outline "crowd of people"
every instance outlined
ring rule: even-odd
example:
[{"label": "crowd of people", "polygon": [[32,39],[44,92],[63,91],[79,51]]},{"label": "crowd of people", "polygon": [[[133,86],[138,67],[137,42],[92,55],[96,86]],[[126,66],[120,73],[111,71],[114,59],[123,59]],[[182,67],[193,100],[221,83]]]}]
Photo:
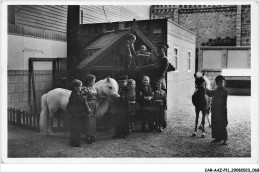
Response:
[{"label": "crowd of people", "polygon": [[[151,53],[147,51],[145,45],[141,45],[139,51],[135,52],[134,47],[134,43],[136,39],[135,35],[128,34],[121,50],[119,52],[121,61],[126,71],[132,68],[134,62],[136,63],[134,70],[142,74],[141,83],[137,85],[136,81],[133,79],[128,79],[128,74],[120,75],[117,79],[119,86],[119,98],[115,100],[115,103],[110,105],[112,110],[120,109],[114,116],[114,122],[115,132],[113,138],[126,138],[131,132],[135,131],[135,119],[137,118],[141,125],[141,131],[146,132],[146,122],[148,125],[148,130],[151,132],[163,132],[163,129],[165,121],[165,110],[167,109],[166,94],[166,82],[165,78],[168,71],[174,71],[175,69],[169,62],[166,56],[166,52],[169,47],[165,42],[157,42],[157,51],[158,57],[156,62],[147,66],[142,65],[147,65],[150,59]],[[76,79],[71,82],[72,91],[67,108],[70,119],[70,133],[70,145],[73,147],[80,147],[80,135],[81,129],[84,129],[86,142],[89,144],[93,143],[96,139],[96,119],[95,115],[96,109],[96,100],[100,97],[94,86],[96,78],[94,75],[88,74],[85,79],[83,87],[81,81]],[[218,89],[210,91],[207,90],[207,94],[213,98],[212,109],[212,137],[216,138],[213,142],[219,142],[224,139],[224,144],[226,144],[227,136],[226,125],[227,127],[227,113],[226,108],[227,92],[224,87],[225,83],[224,76],[216,78],[216,82]],[[139,59],[133,62],[133,57],[139,57]],[[152,73],[146,73],[148,71]]]},{"label": "crowd of people", "polygon": [[[162,125],[164,118],[164,110],[166,106],[166,93],[161,88],[161,84],[159,81],[156,85],[156,90],[153,90],[150,84],[150,78],[145,75],[142,78],[142,84],[136,89],[136,81],[133,79],[128,79],[127,75],[118,76],[119,92],[120,97],[116,99],[116,103],[112,104],[111,103],[112,109],[120,108],[114,116],[114,124],[115,130],[113,138],[126,138],[130,133],[135,131],[135,122],[140,120],[141,130],[143,133],[146,129],[146,123],[148,123],[149,132],[163,132]],[[84,82],[84,86],[81,85],[83,84],[80,80],[76,79],[71,82],[72,93],[71,93],[67,107],[70,123],[70,145],[73,147],[80,147],[80,134],[82,130],[84,130],[86,143],[90,144],[94,142],[96,138],[96,119],[95,114],[96,110],[96,100],[100,97],[94,86],[96,78],[94,75],[88,74]]]}]

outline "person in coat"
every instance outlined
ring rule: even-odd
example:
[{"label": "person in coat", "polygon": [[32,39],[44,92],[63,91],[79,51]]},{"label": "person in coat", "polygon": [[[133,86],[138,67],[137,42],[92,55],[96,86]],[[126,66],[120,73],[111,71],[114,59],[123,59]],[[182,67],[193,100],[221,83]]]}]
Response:
[{"label": "person in coat", "polygon": [[162,129],[165,111],[164,112],[166,105],[166,92],[161,89],[161,84],[159,81],[156,85],[156,90],[154,92],[154,98],[153,103],[154,101],[154,106],[157,108],[155,114],[156,114],[155,117],[155,124],[157,132],[163,132],[163,129]]},{"label": "person in coat", "polygon": [[139,96],[138,95],[139,99],[141,112],[141,126],[143,133],[145,130],[146,122],[148,122],[149,131],[151,131],[155,132],[154,123],[154,115],[150,109],[152,106],[153,92],[152,88],[150,84],[150,79],[148,76],[144,75],[142,79],[142,84],[140,87],[138,92]]},{"label": "person in coat", "polygon": [[114,113],[115,127],[115,132],[113,138],[126,138],[129,134],[129,122],[127,108],[127,97],[128,89],[127,85],[128,81],[128,76],[126,75],[122,75],[118,77],[119,89],[118,94],[120,95],[119,99],[116,100],[116,102],[114,102],[110,105],[113,106],[113,111],[111,107],[111,109]]},{"label": "person in coat", "polygon": [[211,120],[212,122],[211,126],[212,130],[212,138],[216,138],[211,142],[215,143],[223,141],[222,145],[223,144],[224,145],[228,144],[226,142],[228,137],[227,130],[226,128],[228,124],[227,113],[227,102],[228,92],[225,88],[225,83],[226,85],[225,78],[221,75],[220,75],[215,78],[216,86],[217,84],[217,89],[213,90],[206,90],[206,93],[210,96],[212,97],[212,116]]},{"label": "person in coat", "polygon": [[80,140],[81,124],[84,114],[85,116],[88,110],[86,106],[83,98],[80,93],[82,85],[82,83],[80,80],[76,79],[71,82],[71,83],[72,90],[66,109],[68,113],[70,121],[70,145],[73,147],[80,147]]},{"label": "person in coat", "polygon": [[125,41],[124,39],[121,45],[120,43],[119,52],[119,57],[120,67],[122,67],[124,69],[129,70],[133,65],[133,57],[137,56],[136,55],[135,49],[134,47],[134,43],[136,40],[136,36],[133,34],[127,34],[125,37]]},{"label": "person in coat", "polygon": [[137,110],[136,109],[137,104],[136,99],[136,81],[132,79],[129,79],[128,81],[127,88],[128,86],[128,91],[126,95],[126,99],[128,104],[128,115],[129,125],[129,129],[133,132],[135,131],[134,122],[134,118],[136,114]]}]

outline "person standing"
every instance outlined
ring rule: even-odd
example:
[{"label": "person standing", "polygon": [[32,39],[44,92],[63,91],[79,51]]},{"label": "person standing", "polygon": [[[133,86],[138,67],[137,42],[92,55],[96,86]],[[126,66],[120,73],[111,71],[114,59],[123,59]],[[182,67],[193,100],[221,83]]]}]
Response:
[{"label": "person standing", "polygon": [[211,98],[212,96],[212,125],[211,123],[212,131],[212,138],[216,138],[211,142],[215,143],[223,141],[222,145],[223,144],[224,145],[228,144],[226,142],[228,137],[226,128],[228,124],[227,113],[227,102],[228,92],[225,88],[225,83],[226,85],[225,78],[221,75],[220,75],[215,78],[216,86],[217,84],[217,89],[213,90],[206,90],[206,92]]},{"label": "person standing", "polygon": [[69,98],[69,101],[67,105],[66,109],[68,113],[70,121],[70,145],[73,147],[81,147],[80,142],[81,123],[83,118],[87,111],[89,111],[85,105],[83,97],[80,95],[80,91],[82,86],[82,82],[80,80],[76,79],[74,79],[71,83],[72,92]]},{"label": "person standing", "polygon": [[161,84],[161,88],[164,90],[166,90],[166,80],[165,80],[167,73],[168,68],[171,67],[170,71],[174,71],[175,69],[171,64],[170,66],[168,60],[166,56],[166,52],[169,47],[168,44],[167,44],[163,42],[158,42],[157,45],[158,61],[157,60],[158,68],[158,72],[153,74],[154,81],[153,83],[155,88],[156,83],[160,82]]},{"label": "person standing", "polygon": [[154,116],[153,112],[151,112],[150,108],[152,105],[153,94],[154,95],[151,85],[150,87],[150,79],[148,76],[144,75],[142,79],[142,85],[141,85],[139,90],[138,91],[138,95],[140,103],[141,115],[141,129],[144,133],[145,130],[146,122],[148,122],[149,131],[154,132],[156,132],[154,126]]},{"label": "person standing", "polygon": [[166,90],[166,78],[165,80],[168,71],[174,71],[175,69],[168,61],[167,57],[166,56],[166,52],[169,47],[168,44],[167,44],[163,42],[158,42],[157,44],[157,48],[158,58],[155,64],[148,65],[143,67],[137,67],[136,70],[139,71],[141,71],[150,74],[151,78],[151,82],[153,89],[156,89],[156,83],[160,82],[161,84],[161,88],[164,90]]},{"label": "person standing", "polygon": [[157,132],[163,132],[163,129],[162,129],[165,111],[164,112],[166,105],[166,92],[161,89],[161,84],[159,81],[156,85],[156,90],[154,92],[154,101],[153,99],[154,105],[157,109],[155,113],[156,114],[155,119],[155,124]]},{"label": "person standing", "polygon": [[84,99],[85,103],[89,110],[85,120],[85,124],[86,142],[89,144],[93,143],[96,139],[96,103],[98,95],[98,93],[94,86],[96,78],[94,75],[88,74],[85,79],[83,89],[82,87],[81,93]]},{"label": "person standing", "polygon": [[120,44],[119,54],[120,62],[119,66],[125,69],[129,70],[133,65],[133,56],[136,56],[135,47],[134,49],[134,44],[136,40],[136,36],[133,34],[129,34],[125,36],[125,39],[122,44]]},{"label": "person standing", "polygon": [[128,91],[126,96],[128,109],[128,115],[127,119],[128,117],[129,127],[132,132],[136,131],[135,130],[134,123],[134,117],[136,114],[136,81],[132,79],[129,79],[128,81],[127,88],[128,86]]},{"label": "person standing", "polygon": [[129,133],[129,123],[128,119],[127,102],[127,97],[128,89],[127,85],[128,81],[128,77],[127,75],[123,75],[118,77],[119,89],[118,93],[120,96],[118,100],[112,104],[114,110],[110,110],[114,112],[115,120],[115,132],[113,138],[126,138]]}]

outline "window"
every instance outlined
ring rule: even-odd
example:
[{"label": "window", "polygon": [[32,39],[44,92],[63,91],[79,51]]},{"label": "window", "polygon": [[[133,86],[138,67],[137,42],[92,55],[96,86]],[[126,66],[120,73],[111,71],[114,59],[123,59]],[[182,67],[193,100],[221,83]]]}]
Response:
[{"label": "window", "polygon": [[188,51],[188,56],[187,54],[188,57],[187,62],[188,60],[187,64],[188,68],[188,72],[192,71],[191,70],[191,51]]},{"label": "window", "polygon": [[174,61],[173,59],[174,63],[175,70],[177,73],[179,69],[178,66],[178,58],[179,54],[178,53],[178,49],[176,48],[174,48]]}]

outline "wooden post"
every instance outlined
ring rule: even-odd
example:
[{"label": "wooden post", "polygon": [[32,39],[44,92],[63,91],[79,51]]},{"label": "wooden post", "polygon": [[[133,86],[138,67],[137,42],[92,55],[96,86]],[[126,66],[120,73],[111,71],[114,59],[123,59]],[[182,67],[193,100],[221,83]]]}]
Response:
[{"label": "wooden post", "polygon": [[17,123],[20,128],[21,126],[21,110],[18,110],[17,115]]},{"label": "wooden post", "polygon": [[8,123],[10,123],[10,112],[11,112],[9,107],[8,110]]},{"label": "wooden post", "polygon": [[29,119],[29,129],[33,130],[33,126],[32,121],[34,113],[30,113],[28,117]]},{"label": "wooden post", "polygon": [[27,111],[26,110],[25,117],[25,127],[28,128],[29,126],[29,118],[28,120],[29,116],[28,118],[29,114],[28,116],[29,112]]},{"label": "wooden post", "polygon": [[13,125],[14,125],[14,121],[15,117],[14,119],[15,113],[15,108],[12,108],[12,114],[11,118],[12,116],[11,123]]},{"label": "wooden post", "polygon": [[15,5],[8,5],[8,23],[11,24],[15,25]]},{"label": "wooden post", "polygon": [[74,78],[76,77],[77,73],[75,73],[76,66],[80,63],[79,51],[79,22],[80,6],[78,5],[70,5],[68,6],[67,19],[67,64],[68,78],[67,76],[68,81],[70,81]]}]

